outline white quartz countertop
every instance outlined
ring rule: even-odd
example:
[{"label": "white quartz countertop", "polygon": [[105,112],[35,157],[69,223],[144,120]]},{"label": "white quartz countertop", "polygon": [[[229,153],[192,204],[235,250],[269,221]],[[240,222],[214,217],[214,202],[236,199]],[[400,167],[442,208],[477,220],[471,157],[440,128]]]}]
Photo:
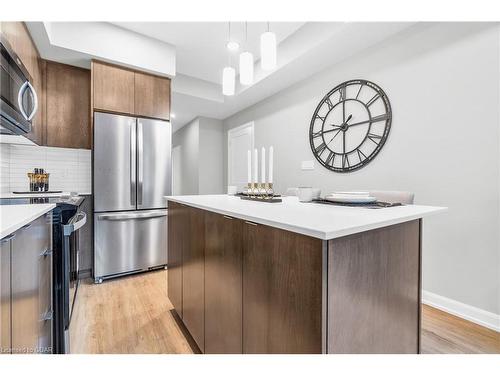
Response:
[{"label": "white quartz countertop", "polygon": [[[70,192],[52,193],[30,193],[16,194],[11,192],[9,193],[2,193],[0,194],[0,198],[24,198],[37,197],[41,198],[48,197],[58,197],[67,196],[69,197],[71,193]],[[86,192],[79,192],[78,195],[89,195],[92,193]]]},{"label": "white quartz countertop", "polygon": [[11,234],[25,225],[28,224],[39,217],[55,208],[56,204],[27,204],[25,205],[6,205],[0,206],[0,239],[5,237]]},{"label": "white quartz countertop", "polygon": [[283,197],[283,203],[265,203],[243,200],[236,196],[220,195],[194,195],[192,196],[169,196],[165,199],[175,202],[233,217],[282,229],[321,239],[326,240],[422,218],[434,214],[446,211],[446,207],[438,207],[415,205],[398,206],[378,209],[372,209],[360,207],[350,207],[311,203],[300,203],[296,197]]}]

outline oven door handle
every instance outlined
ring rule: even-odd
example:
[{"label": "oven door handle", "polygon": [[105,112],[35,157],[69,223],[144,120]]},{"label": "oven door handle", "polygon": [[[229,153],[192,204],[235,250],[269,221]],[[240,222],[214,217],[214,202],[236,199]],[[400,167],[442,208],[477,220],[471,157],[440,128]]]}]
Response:
[{"label": "oven door handle", "polygon": [[87,218],[86,213],[82,211],[79,211],[78,213],[69,220],[68,224],[64,225],[63,226],[63,232],[64,236],[68,236],[72,233],[78,230],[86,224]]}]

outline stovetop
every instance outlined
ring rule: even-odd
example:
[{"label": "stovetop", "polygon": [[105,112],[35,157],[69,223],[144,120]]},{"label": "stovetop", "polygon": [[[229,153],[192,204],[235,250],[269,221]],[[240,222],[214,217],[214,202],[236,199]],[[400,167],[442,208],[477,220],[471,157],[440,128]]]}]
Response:
[{"label": "stovetop", "polygon": [[68,197],[35,197],[13,198],[0,198],[0,205],[12,205],[35,204],[41,204],[52,203],[58,205],[62,205],[67,204],[76,206],[80,206],[83,201],[84,201],[85,197],[79,196],[72,196]]}]

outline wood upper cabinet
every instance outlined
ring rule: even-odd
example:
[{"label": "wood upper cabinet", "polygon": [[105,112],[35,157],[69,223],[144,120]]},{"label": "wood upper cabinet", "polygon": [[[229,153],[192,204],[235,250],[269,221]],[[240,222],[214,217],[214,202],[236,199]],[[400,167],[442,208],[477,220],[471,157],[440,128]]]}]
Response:
[{"label": "wood upper cabinet", "polygon": [[286,353],[290,354],[301,353],[322,353],[322,240],[263,225],[245,222],[243,232],[244,245],[243,256],[243,353]]},{"label": "wood upper cabinet", "polygon": [[205,353],[219,354],[242,353],[242,315],[243,311],[242,298],[242,281],[243,221],[238,219],[225,216],[206,211],[205,216]]},{"label": "wood upper cabinet", "polygon": [[46,145],[49,146],[91,149],[90,104],[90,72],[89,70],[47,61],[46,66]]},{"label": "wood upper cabinet", "polygon": [[205,239],[205,221],[204,223],[205,212],[201,210],[186,206],[182,206],[182,222],[186,225],[183,230],[182,257],[182,319],[201,351],[204,352],[204,338],[205,334],[204,315],[204,261]]},{"label": "wood upper cabinet", "polygon": [[170,79],[143,73],[135,72],[135,114],[141,116],[150,117],[168,120],[170,116]]},{"label": "wood upper cabinet", "polygon": [[168,258],[167,289],[168,297],[178,315],[182,318],[182,258],[183,246],[186,236],[189,236],[188,229],[188,223],[186,223],[186,210],[183,210],[183,206],[170,200],[168,203]]},{"label": "wood upper cabinet", "polygon": [[135,79],[133,71],[93,60],[92,65],[93,93],[93,107],[100,110],[123,113],[130,114],[134,114],[134,85]]},{"label": "wood upper cabinet", "polygon": [[98,61],[92,61],[93,99],[93,108],[99,110],[135,115],[139,116],[169,120],[170,116],[170,79],[136,71],[112,65]]}]

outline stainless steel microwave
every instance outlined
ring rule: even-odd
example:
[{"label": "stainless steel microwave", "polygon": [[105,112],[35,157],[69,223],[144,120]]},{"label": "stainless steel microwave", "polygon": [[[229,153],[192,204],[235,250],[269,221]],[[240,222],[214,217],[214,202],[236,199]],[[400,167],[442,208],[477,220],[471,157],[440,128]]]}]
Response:
[{"label": "stainless steel microwave", "polygon": [[1,66],[0,73],[1,96],[0,105],[0,134],[6,134],[25,135],[31,131],[32,121],[38,109],[38,99],[35,89],[32,84],[32,80],[27,70],[4,37],[0,37],[0,50],[1,54],[0,59]]}]

